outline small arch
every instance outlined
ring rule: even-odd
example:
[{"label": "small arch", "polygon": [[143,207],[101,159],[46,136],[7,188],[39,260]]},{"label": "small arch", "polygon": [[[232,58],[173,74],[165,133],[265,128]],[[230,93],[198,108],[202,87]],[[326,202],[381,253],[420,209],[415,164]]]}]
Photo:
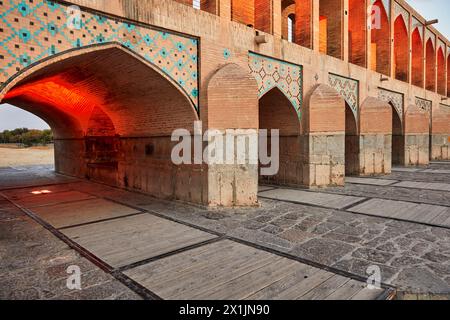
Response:
[{"label": "small arch", "polygon": [[434,92],[436,89],[436,54],[434,44],[431,38],[426,42],[426,89]]},{"label": "small arch", "polygon": [[360,144],[358,130],[358,123],[353,111],[346,101],[345,106],[345,169],[346,175],[358,175],[360,170],[360,166],[359,162],[360,156]]},{"label": "small arch", "polygon": [[390,101],[389,103],[393,111],[392,122],[392,165],[404,165],[405,161],[405,139],[403,127],[403,118],[393,104]]},{"label": "small arch", "polygon": [[408,72],[409,64],[409,51],[408,30],[406,24],[404,20],[403,15],[399,15],[396,19],[394,25],[394,57],[395,79],[407,82],[409,79],[409,70]]},{"label": "small arch", "polygon": [[[301,133],[300,122],[295,109],[290,101],[279,88],[275,87],[259,99],[259,129],[268,130],[269,137],[273,130],[279,130],[279,162],[280,166],[277,174],[273,176],[260,176],[260,181],[283,185],[302,185],[304,176],[300,173],[302,153],[300,134]],[[269,142],[269,145],[259,145],[260,149],[267,147],[267,154],[271,153],[271,146]]]},{"label": "small arch", "polygon": [[300,134],[300,122],[294,106],[287,97],[285,93],[281,91],[278,87],[274,87],[263,95],[259,100],[259,125],[260,129],[279,129],[281,136],[297,135]]},{"label": "small arch", "polygon": [[423,88],[424,84],[424,61],[423,44],[422,37],[420,32],[419,27],[416,27],[412,34],[412,84],[419,87]]},{"label": "small arch", "polygon": [[437,90],[438,94],[443,95],[441,96],[446,96],[446,61],[443,49],[442,47],[439,47],[437,54]]}]

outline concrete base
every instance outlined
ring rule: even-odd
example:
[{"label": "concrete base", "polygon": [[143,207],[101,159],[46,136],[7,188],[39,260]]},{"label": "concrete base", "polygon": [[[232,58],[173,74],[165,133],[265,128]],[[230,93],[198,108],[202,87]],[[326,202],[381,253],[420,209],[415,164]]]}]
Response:
[{"label": "concrete base", "polygon": [[429,161],[430,139],[428,134],[407,134],[405,137],[405,166],[411,166],[428,165]]},{"label": "concrete base", "polygon": [[345,183],[345,134],[319,134],[309,135],[308,141],[309,145],[309,156],[304,168],[305,176],[305,182],[307,186],[312,187],[343,186]]},{"label": "concrete base", "polygon": [[444,160],[450,160],[450,136],[446,134],[445,135],[441,134],[436,134],[431,136],[431,160],[435,160],[439,161]]},{"label": "concrete base", "polygon": [[392,135],[388,134],[369,134],[360,136],[360,157],[359,162],[360,166],[359,170],[359,174],[363,176],[382,175],[391,173],[392,165]]}]

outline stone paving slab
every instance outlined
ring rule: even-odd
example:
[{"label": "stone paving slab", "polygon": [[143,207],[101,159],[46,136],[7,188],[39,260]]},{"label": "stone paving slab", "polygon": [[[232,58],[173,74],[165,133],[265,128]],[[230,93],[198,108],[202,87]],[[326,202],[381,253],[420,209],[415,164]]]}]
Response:
[{"label": "stone paving slab", "polygon": [[432,169],[429,169],[421,171],[424,173],[441,174],[450,174],[450,170],[446,170]]},{"label": "stone paving slab", "polygon": [[114,268],[118,268],[161,255],[182,248],[216,238],[216,236],[205,232],[147,214],[140,215],[129,217],[72,228],[62,230],[62,233]]},{"label": "stone paving slab", "polygon": [[450,228],[450,208],[446,207],[414,203],[410,202],[386,200],[380,199],[372,199],[349,209],[347,211],[381,217],[397,219],[414,222],[428,224]]},{"label": "stone paving slab", "polygon": [[34,213],[57,229],[89,223],[104,220],[121,217],[137,213],[141,211],[129,207],[117,204],[113,202],[102,199],[91,199],[82,201],[39,207],[32,209],[33,213]]},{"label": "stone paving slab", "polygon": [[303,299],[332,299],[349,300],[355,297],[359,299],[375,299],[382,294],[384,290],[369,290],[366,283],[355,280],[303,264],[299,262],[228,240],[225,240],[182,253],[126,271],[126,275],[163,298],[173,300],[218,300],[269,299],[273,300],[280,299],[294,300]]},{"label": "stone paving slab", "polygon": [[329,208],[338,209],[342,209],[365,199],[360,197],[346,196],[331,194],[310,192],[298,190],[284,189],[277,189],[259,193],[262,197],[275,200],[290,201],[298,203],[314,205]]},{"label": "stone paving slab", "polygon": [[387,186],[392,185],[398,182],[397,180],[378,179],[368,178],[348,177],[345,178],[346,183],[359,184],[371,185],[380,186]]},{"label": "stone paving slab", "polygon": [[442,183],[429,183],[419,182],[407,181],[403,181],[394,185],[394,187],[402,187],[406,188],[423,189],[427,190],[446,191],[450,191],[450,184]]},{"label": "stone paving slab", "polygon": [[393,169],[392,167],[392,172],[418,172],[422,170],[423,169],[413,168],[396,167],[394,167]]}]

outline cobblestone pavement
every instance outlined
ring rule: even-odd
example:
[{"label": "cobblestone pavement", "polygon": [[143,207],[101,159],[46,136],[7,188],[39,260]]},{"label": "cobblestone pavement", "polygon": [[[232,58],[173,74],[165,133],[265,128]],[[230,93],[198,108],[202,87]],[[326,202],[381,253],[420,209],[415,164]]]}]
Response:
[{"label": "cobblestone pavement", "polygon": [[[261,199],[261,207],[246,209],[226,209],[210,211],[194,206],[157,200],[147,196],[87,182],[67,182],[79,190],[87,192],[135,207],[154,212],[166,217],[218,232],[301,258],[314,263],[329,266],[367,278],[367,267],[375,265],[381,267],[383,283],[390,284],[405,292],[425,294],[450,294],[450,229],[408,222],[351,213],[344,210],[329,209],[286,202]],[[93,275],[92,298],[131,298],[136,297],[125,287],[83,259],[50,234],[24,216],[9,208],[2,202],[1,207],[0,234],[1,240],[0,287],[16,288],[23,296],[40,298],[71,297],[77,295],[52,289],[52,283],[60,276],[65,278],[64,267],[74,261],[91,267],[86,267]],[[408,201],[420,198],[420,202],[450,206],[450,192],[403,188],[392,186],[386,187],[349,184],[344,188],[325,189],[318,192]],[[450,183],[450,174],[425,172],[396,172],[392,176],[378,178],[402,181],[413,181]],[[439,170],[450,170],[450,164],[435,164],[426,169]],[[1,292],[9,297],[16,297],[11,293]],[[54,178],[47,172],[49,181]]]}]

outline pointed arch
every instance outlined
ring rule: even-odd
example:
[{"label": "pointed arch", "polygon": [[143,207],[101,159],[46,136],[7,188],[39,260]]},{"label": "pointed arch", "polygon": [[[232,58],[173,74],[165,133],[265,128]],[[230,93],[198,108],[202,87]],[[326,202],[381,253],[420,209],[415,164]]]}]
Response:
[{"label": "pointed arch", "polygon": [[408,30],[406,26],[406,22],[404,20],[403,15],[399,15],[396,19],[394,23],[394,59],[395,79],[407,82],[409,81],[409,51]]},{"label": "pointed arch", "polygon": [[418,26],[416,27],[412,34],[412,84],[419,87],[424,87],[424,54],[422,36]]},{"label": "pointed arch", "polygon": [[426,89],[434,92],[436,89],[436,53],[434,44],[431,38],[429,38],[426,43]]},{"label": "pointed arch", "polygon": [[437,52],[437,90],[438,94],[445,96],[446,94],[446,61],[444,53],[443,47],[439,47],[438,51]]}]

